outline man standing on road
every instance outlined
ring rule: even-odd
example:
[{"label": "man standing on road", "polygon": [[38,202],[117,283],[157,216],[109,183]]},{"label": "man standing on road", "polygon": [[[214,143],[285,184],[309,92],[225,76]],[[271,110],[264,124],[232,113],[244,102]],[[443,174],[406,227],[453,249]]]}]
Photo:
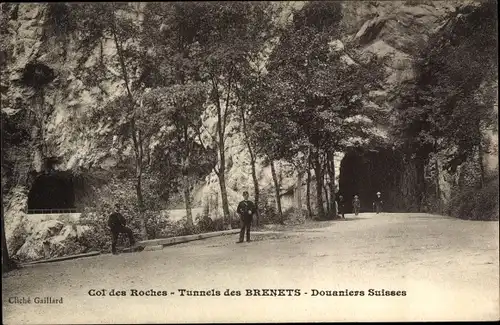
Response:
[{"label": "man standing on road", "polygon": [[378,215],[382,210],[383,200],[382,202],[381,193],[379,192],[376,193],[376,198],[373,204],[375,210]]},{"label": "man standing on road", "polygon": [[247,191],[243,191],[243,196],[244,200],[240,202],[237,208],[237,213],[240,215],[242,226],[239,237],[239,241],[236,243],[242,243],[244,239],[245,229],[246,231],[246,238],[247,242],[250,242],[250,229],[252,222],[253,216],[256,212],[256,207],[254,203],[247,199],[249,195]]},{"label": "man standing on road", "polygon": [[359,214],[360,208],[360,200],[358,196],[359,195],[355,195],[352,203],[353,204],[354,214],[357,216]]},{"label": "man standing on road", "polygon": [[126,220],[120,212],[120,205],[115,203],[115,212],[110,215],[108,219],[108,225],[110,228],[112,236],[112,253],[116,255],[117,254],[116,249],[117,240],[120,233],[124,233],[128,236],[130,248],[135,245],[135,240],[133,236],[132,230],[126,226]]},{"label": "man standing on road", "polygon": [[337,199],[338,213],[339,217],[345,219],[345,201],[342,195],[338,195]]}]

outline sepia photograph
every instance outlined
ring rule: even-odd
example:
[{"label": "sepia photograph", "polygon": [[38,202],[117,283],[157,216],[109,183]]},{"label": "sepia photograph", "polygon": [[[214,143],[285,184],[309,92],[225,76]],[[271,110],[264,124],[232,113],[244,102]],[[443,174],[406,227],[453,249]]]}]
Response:
[{"label": "sepia photograph", "polygon": [[488,321],[500,321],[498,114],[498,17],[496,0],[457,0],[347,1],[8,2],[0,3],[0,71],[2,222],[2,324],[97,324]]}]

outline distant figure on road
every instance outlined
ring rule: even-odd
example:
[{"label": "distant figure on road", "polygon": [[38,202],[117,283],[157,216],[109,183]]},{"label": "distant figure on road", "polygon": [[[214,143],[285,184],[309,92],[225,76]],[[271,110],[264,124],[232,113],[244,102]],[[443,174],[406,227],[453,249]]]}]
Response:
[{"label": "distant figure on road", "polygon": [[360,209],[360,200],[358,196],[359,195],[355,195],[353,200],[352,202],[355,216],[356,214],[356,217],[359,213]]},{"label": "distant figure on road", "polygon": [[252,223],[253,217],[257,210],[255,204],[251,201],[247,199],[249,195],[247,191],[243,191],[243,196],[244,200],[240,202],[237,208],[237,213],[240,215],[242,226],[239,237],[239,241],[236,243],[242,243],[244,239],[245,229],[246,231],[246,238],[247,242],[250,242],[250,228]]},{"label": "distant figure on road", "polygon": [[120,233],[125,233],[128,237],[130,246],[135,246],[135,240],[133,236],[132,230],[126,226],[126,220],[120,212],[121,208],[119,204],[115,204],[115,212],[110,215],[108,221],[108,225],[110,228],[112,236],[112,253],[117,255],[116,248],[117,240]]},{"label": "distant figure on road", "polygon": [[381,193],[379,192],[376,193],[376,198],[374,202],[373,203],[374,210],[375,210],[377,214],[381,212],[382,212],[382,208],[383,202],[381,197]]},{"label": "distant figure on road", "polygon": [[337,199],[338,211],[339,216],[344,219],[345,219],[345,201],[342,195],[339,195]]}]

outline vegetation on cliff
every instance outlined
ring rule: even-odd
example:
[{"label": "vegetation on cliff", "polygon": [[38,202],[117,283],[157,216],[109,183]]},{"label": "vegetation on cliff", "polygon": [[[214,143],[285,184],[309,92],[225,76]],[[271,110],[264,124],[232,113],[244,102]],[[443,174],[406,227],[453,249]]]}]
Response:
[{"label": "vegetation on cliff", "polygon": [[[498,62],[497,58],[498,48],[497,36],[494,32],[498,21],[496,5],[492,0],[476,6],[465,6],[453,14],[445,25],[431,38],[426,46],[421,49],[415,61],[416,79],[410,83],[403,85],[400,95],[401,102],[397,109],[397,120],[394,126],[396,136],[405,152],[421,166],[429,164],[437,164],[438,157],[442,157],[444,170],[454,173],[461,173],[448,208],[452,215],[465,218],[488,219],[498,217],[498,211],[497,197],[490,187],[498,182],[498,165],[492,175],[486,171],[484,155],[491,152],[490,139],[487,135],[488,130],[497,132],[497,104]],[[433,196],[436,200],[440,199],[439,186],[434,186],[434,192],[425,189],[425,181],[421,180],[420,196]],[[433,174],[438,184],[439,168]],[[476,193],[489,203],[476,199]],[[484,207],[483,218],[480,212]]]}]

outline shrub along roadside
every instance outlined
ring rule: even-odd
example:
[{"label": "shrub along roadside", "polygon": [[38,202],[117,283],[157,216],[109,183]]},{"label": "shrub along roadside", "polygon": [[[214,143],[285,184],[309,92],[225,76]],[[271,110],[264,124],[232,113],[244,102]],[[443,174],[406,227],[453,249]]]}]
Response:
[{"label": "shrub along roadside", "polygon": [[[148,232],[148,239],[154,239],[174,237],[204,233],[224,230],[222,219],[217,219],[213,220],[207,216],[197,216],[195,220],[195,225],[189,227],[185,220],[174,221],[170,221],[167,216],[151,211],[146,211],[141,214],[145,215],[147,234]],[[102,252],[111,252],[111,234],[107,224],[107,218],[112,212],[111,207],[102,208],[92,211],[86,211],[81,215],[80,224],[91,226],[93,230],[85,233],[79,238],[79,243],[86,247],[86,251],[98,250]],[[135,210],[130,210],[123,206],[123,214],[127,220],[127,225],[132,229],[134,236],[138,241],[146,239],[140,237],[140,233],[139,222],[140,212]],[[129,245],[125,235],[120,235],[118,239],[118,247]],[[233,229],[238,227],[235,221]]]},{"label": "shrub along roadside", "polygon": [[456,193],[451,199],[447,207],[447,213],[452,216],[462,219],[473,220],[499,220],[499,192],[498,188],[499,184],[498,173],[498,169],[494,174],[487,177],[482,188],[474,187],[463,188]]}]

